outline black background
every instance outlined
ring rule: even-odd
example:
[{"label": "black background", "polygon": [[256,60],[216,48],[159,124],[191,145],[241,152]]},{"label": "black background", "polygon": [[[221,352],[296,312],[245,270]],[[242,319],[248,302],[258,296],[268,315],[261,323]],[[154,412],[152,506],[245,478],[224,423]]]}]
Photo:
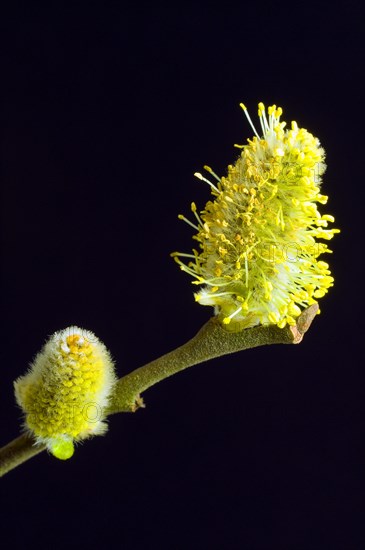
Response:
[{"label": "black background", "polygon": [[209,362],[167,380],[145,393],[146,410],[110,417],[108,436],[85,442],[70,461],[61,462],[43,453],[1,479],[1,490],[4,547],[162,549],[365,549],[364,506],[364,387],[362,342],[363,274],[363,86],[361,82],[364,59],[363,39],[364,13],[360,2],[348,2],[340,8],[304,3],[241,4],[237,7],[124,5],[120,2],[25,4],[2,18],[1,81],[1,373],[0,394],[1,442],[5,444],[19,433],[20,413],[13,403],[12,385],[51,332],[74,324],[93,330],[112,351],[120,376],[190,339],[212,312],[194,303],[189,277],[180,272],[168,255],[175,250],[190,251],[192,232],[176,215],[188,212],[193,199],[202,209],[210,191],[192,175],[208,163],[221,175],[238,154],[232,143],[243,143],[252,133],[238,104],[244,101],[255,119],[258,101],[283,106],[285,121],[294,120],[319,137],[328,154],[323,192],[331,197],[324,211],[334,214],[342,233],[331,242],[334,253],[329,259],[337,283],[321,304],[322,312],[301,345],[262,348]]}]

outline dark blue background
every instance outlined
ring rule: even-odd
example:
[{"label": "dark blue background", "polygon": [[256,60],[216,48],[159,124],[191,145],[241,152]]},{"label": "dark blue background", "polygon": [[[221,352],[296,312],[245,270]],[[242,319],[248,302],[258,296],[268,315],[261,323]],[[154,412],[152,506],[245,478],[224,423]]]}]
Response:
[{"label": "dark blue background", "polygon": [[120,376],[190,339],[212,312],[194,303],[190,281],[169,258],[170,251],[191,249],[191,230],[176,218],[178,213],[188,214],[192,199],[202,208],[210,191],[192,175],[208,163],[221,175],[238,154],[232,143],[243,143],[252,133],[238,104],[243,100],[255,118],[258,101],[283,106],[285,121],[293,119],[320,138],[326,150],[328,167],[322,190],[331,197],[325,211],[334,214],[342,233],[331,243],[335,253],[329,258],[337,283],[321,304],[322,313],[301,345],[263,348],[212,361],[161,383],[145,394],[146,410],[111,417],[109,435],[85,443],[65,464],[43,453],[1,479],[5,547],[161,549],[255,549],[359,550],[365,546],[364,511],[364,386],[362,341],[363,275],[363,67],[363,4],[349,1],[340,9],[302,2],[210,7],[171,4],[168,8],[141,4],[129,7],[119,2],[25,5],[2,18],[0,129],[1,133],[1,376],[0,391],[1,443],[5,443],[19,432],[20,415],[12,396],[12,385],[50,333],[74,323],[96,332],[114,354]]}]

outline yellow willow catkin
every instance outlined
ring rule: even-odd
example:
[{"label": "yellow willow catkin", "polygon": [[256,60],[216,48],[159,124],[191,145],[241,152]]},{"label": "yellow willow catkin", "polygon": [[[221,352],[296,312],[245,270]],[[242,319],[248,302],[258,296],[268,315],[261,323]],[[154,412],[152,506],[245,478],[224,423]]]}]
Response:
[{"label": "yellow willow catkin", "polygon": [[103,421],[105,409],[116,380],[113,363],[109,353],[102,342],[91,332],[73,326],[52,335],[31,365],[29,372],[14,382],[16,399],[25,416],[24,425],[27,431],[33,434],[38,443],[45,443],[49,451],[58,458],[63,459],[70,458],[74,451],[74,443],[92,436],[105,433],[107,426]]},{"label": "yellow willow catkin", "polygon": [[282,328],[288,323],[293,326],[302,309],[324,296],[334,281],[326,262],[318,259],[321,254],[331,252],[323,240],[330,240],[339,230],[326,228],[335,219],[329,214],[322,215],[318,210],[318,203],[325,204],[328,197],[320,193],[321,177],[325,170],[324,151],[317,138],[293,121],[290,129],[285,129],[286,123],[280,121],[282,109],[273,105],[266,109],[262,103],[257,107],[261,129],[260,135],[253,124],[245,106],[241,104],[255,135],[246,145],[240,146],[241,153],[234,165],[228,166],[227,176],[219,178],[208,165],[204,167],[217,181],[213,182],[198,173],[194,175],[210,185],[212,198],[199,215],[194,202],[191,208],[196,220],[194,224],[182,215],[178,216],[198,231],[194,237],[200,247],[191,254],[176,252],[172,254],[182,269],[194,277],[193,284],[204,285],[194,296],[200,304],[214,306],[216,313],[226,329],[236,331],[259,324],[275,324]]}]

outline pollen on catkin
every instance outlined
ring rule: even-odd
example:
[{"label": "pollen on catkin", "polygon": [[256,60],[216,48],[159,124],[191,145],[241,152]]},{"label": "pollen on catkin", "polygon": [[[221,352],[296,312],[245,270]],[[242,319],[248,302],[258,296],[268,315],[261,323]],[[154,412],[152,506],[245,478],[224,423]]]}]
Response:
[{"label": "pollen on catkin", "polygon": [[327,293],[334,281],[327,262],[318,259],[322,254],[332,252],[323,241],[329,240],[340,230],[327,228],[334,220],[333,216],[319,213],[318,204],[326,204],[328,197],[320,193],[321,177],[325,170],[324,151],[317,138],[293,121],[290,129],[286,129],[286,122],[280,122],[282,109],[273,105],[266,109],[262,102],[258,104],[260,132],[256,130],[245,106],[241,106],[255,135],[246,145],[240,146],[241,154],[233,165],[228,166],[227,176],[219,178],[209,166],[203,167],[214,178],[213,182],[198,173],[194,174],[210,186],[212,198],[199,215],[195,202],[190,206],[195,218],[194,224],[182,215],[178,216],[196,229],[195,239],[200,246],[189,254],[177,252],[172,254],[182,270],[194,277],[193,284],[203,285],[195,295],[196,302],[214,307],[216,315],[228,330],[237,331],[260,324],[275,324],[282,329],[286,324],[294,325],[302,309],[316,302]]},{"label": "pollen on catkin", "polygon": [[33,435],[38,443],[44,443],[52,454],[59,459],[69,459],[74,451],[74,443],[95,435],[103,434],[108,429],[105,420],[105,409],[116,381],[113,361],[104,344],[91,332],[73,326],[64,330],[54,333],[46,343],[31,365],[29,371],[14,382],[16,399],[24,414],[24,428]]}]

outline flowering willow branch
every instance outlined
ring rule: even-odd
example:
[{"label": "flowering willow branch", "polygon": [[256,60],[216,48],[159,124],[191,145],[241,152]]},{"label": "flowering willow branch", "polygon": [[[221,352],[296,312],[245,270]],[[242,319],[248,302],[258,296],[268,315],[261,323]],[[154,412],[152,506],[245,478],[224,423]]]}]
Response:
[{"label": "flowering willow branch", "polygon": [[[187,343],[117,381],[109,352],[93,333],[74,327],[55,333],[37,356],[29,371],[15,382],[16,400],[23,411],[26,434],[0,450],[0,475],[46,448],[57,458],[65,460],[72,456],[75,443],[106,431],[105,417],[116,412],[133,412],[143,405],[141,393],[158,382],[193,365],[224,355],[267,344],[300,342],[318,310],[317,300],[324,296],[334,281],[328,264],[318,257],[331,251],[322,241],[331,239],[339,230],[326,227],[335,220],[332,215],[319,213],[318,204],[326,204],[328,196],[321,194],[321,177],[325,170],[324,151],[318,139],[292,121],[290,129],[285,129],[286,123],[279,121],[283,110],[273,105],[266,109],[260,102],[258,112],[261,130],[259,135],[245,107],[241,104],[255,135],[242,146],[240,155],[234,164],[227,167],[227,176],[219,177],[209,166],[204,168],[217,181],[213,182],[197,173],[197,177],[210,185],[211,197],[199,214],[195,202],[190,206],[195,219],[193,224],[183,216],[179,216],[197,231],[194,240],[200,244],[192,253],[175,252],[171,254],[183,270],[193,277],[193,284],[201,286],[194,299],[201,304],[214,307],[215,316]],[[99,413],[96,418],[89,418],[88,409],[93,404]]]},{"label": "flowering willow branch", "polygon": [[[217,357],[255,347],[271,344],[281,344],[299,343],[307,330],[318,310],[318,304],[314,304],[302,312],[295,326],[287,326],[282,329],[274,325],[256,327],[233,333],[226,331],[216,318],[211,319],[201,329],[196,336],[180,347],[123,377],[117,383],[102,417],[119,412],[133,412],[143,405],[140,394],[155,384],[189,367]],[[29,433],[25,433],[7,445],[0,449],[0,477],[47,448],[45,442],[40,441]]]}]

